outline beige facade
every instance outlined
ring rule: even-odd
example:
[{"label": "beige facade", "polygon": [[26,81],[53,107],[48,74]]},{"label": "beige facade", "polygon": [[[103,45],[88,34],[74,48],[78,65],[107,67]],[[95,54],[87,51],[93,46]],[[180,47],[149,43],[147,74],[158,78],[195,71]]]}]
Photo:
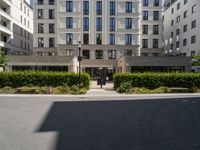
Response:
[{"label": "beige facade", "polygon": [[26,54],[32,52],[33,42],[33,10],[25,0],[1,0],[0,3],[0,47],[2,47],[6,49],[9,54]]}]

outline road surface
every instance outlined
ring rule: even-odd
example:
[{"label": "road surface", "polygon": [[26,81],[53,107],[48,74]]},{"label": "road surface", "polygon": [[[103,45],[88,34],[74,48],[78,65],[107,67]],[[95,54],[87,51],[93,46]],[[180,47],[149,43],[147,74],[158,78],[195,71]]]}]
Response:
[{"label": "road surface", "polygon": [[200,97],[176,98],[160,98],[158,97],[154,98],[150,97],[143,100],[143,98],[103,97],[99,98],[91,97],[65,97],[23,96],[0,96],[0,150],[200,150]]}]

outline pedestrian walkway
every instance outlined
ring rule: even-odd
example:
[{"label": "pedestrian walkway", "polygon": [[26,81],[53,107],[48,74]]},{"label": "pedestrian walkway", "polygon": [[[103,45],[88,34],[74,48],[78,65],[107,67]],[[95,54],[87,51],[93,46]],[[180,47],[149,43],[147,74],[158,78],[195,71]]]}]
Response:
[{"label": "pedestrian walkway", "polygon": [[100,86],[101,85],[97,85],[97,81],[91,81],[91,84],[90,89],[87,93],[86,95],[91,96],[99,96],[97,95],[102,96],[110,96],[114,95],[112,96],[120,95],[120,94],[116,92],[113,88],[113,83],[111,82],[105,84],[107,85],[103,85],[102,89]]}]

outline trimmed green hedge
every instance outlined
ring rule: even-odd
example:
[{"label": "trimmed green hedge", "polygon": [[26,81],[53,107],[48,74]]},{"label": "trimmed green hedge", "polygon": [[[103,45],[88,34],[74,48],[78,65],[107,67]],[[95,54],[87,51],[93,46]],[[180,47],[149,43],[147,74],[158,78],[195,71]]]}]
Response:
[{"label": "trimmed green hedge", "polygon": [[[0,72],[0,88],[8,86],[13,88],[25,86],[40,86],[38,87],[46,86],[50,86],[54,87],[59,86],[68,86],[79,85],[79,75],[74,73],[56,72],[46,72],[30,71],[26,71],[24,72]],[[88,74],[82,73],[80,79],[80,84],[82,89],[83,87],[89,89],[90,82],[90,78]]]},{"label": "trimmed green hedge", "polygon": [[144,87],[149,89],[153,89],[158,88],[163,86],[166,87],[173,87],[190,88],[194,86],[200,88],[200,74],[192,73],[131,73],[122,73],[118,74],[115,74],[114,77],[114,87],[115,89],[119,88],[121,84],[127,83],[127,82],[131,84],[132,87]]}]

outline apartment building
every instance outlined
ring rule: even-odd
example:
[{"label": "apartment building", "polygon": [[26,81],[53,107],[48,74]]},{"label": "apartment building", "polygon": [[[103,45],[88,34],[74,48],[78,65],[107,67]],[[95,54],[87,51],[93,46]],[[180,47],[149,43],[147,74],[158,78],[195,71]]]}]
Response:
[{"label": "apartment building", "polygon": [[187,56],[192,56],[198,53],[200,49],[200,17],[199,19],[200,13],[200,1],[198,0],[168,0],[167,7],[164,14],[164,50],[166,54],[173,54]]},{"label": "apartment building", "polygon": [[33,13],[32,9],[29,5],[25,0],[1,0],[0,3],[0,48],[4,48],[8,54],[17,55],[15,54],[21,55],[28,54],[32,51],[33,43]]},{"label": "apartment building", "polygon": [[163,9],[164,4],[163,0],[143,0],[142,3],[141,11],[142,15],[141,22],[140,31],[141,29],[141,35],[140,50],[141,56],[161,56],[163,52],[163,46],[162,44],[163,38],[162,34],[163,30]]},{"label": "apartment building", "polygon": [[130,0],[128,1],[122,0],[50,0],[35,0],[33,4],[34,14],[34,36],[33,51],[40,56],[78,56],[78,42],[80,41],[82,45],[81,52],[83,59],[81,69],[94,75],[99,73],[99,68],[103,68],[112,74],[116,69],[116,60],[121,56],[158,56],[162,54],[162,22],[163,4],[162,0]]}]

